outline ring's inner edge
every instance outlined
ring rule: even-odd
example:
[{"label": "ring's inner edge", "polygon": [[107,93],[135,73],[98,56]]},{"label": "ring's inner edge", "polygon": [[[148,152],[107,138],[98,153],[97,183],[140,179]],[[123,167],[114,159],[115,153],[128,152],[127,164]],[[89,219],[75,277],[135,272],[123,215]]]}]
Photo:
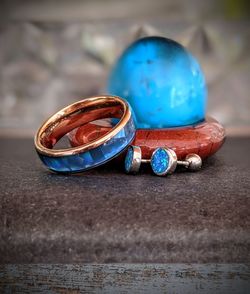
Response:
[{"label": "ring's inner edge", "polygon": [[40,141],[43,146],[47,148],[52,149],[55,144],[65,135],[76,128],[83,126],[98,119],[112,118],[116,118],[120,119],[124,113],[123,105],[115,101],[110,101],[112,102],[107,102],[103,104],[86,106],[82,106],[81,108],[71,111],[68,113],[64,113],[60,114],[56,121],[51,123],[45,130],[41,135]]}]

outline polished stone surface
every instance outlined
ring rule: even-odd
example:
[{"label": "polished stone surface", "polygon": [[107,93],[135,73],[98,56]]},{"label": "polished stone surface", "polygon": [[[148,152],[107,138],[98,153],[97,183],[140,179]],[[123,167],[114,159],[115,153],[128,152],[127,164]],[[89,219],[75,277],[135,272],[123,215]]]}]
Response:
[{"label": "polished stone surface", "polygon": [[123,97],[129,102],[133,109],[136,120],[136,124],[137,128],[164,128],[189,125],[201,121],[205,118],[207,89],[205,79],[202,71],[198,62],[184,47],[172,40],[161,37],[146,37],[133,43],[125,50],[115,64],[111,72],[107,87],[109,93]]},{"label": "polished stone surface", "polygon": [[[185,159],[186,156],[191,153],[196,153],[203,159],[209,157],[218,151],[225,141],[226,135],[224,127],[214,119],[208,116],[205,121],[196,125],[178,128],[158,129],[137,129],[135,138],[132,145],[141,146],[142,156],[145,159],[150,159],[155,149],[159,147],[168,147],[174,150],[177,155],[178,159]],[[88,136],[85,135],[90,133],[90,137],[96,137],[106,133],[108,128],[91,124],[79,128],[71,134],[70,139],[71,146],[78,146],[86,143]]]},{"label": "polished stone surface", "polygon": [[158,148],[153,154],[151,160],[151,165],[153,172],[157,174],[161,174],[165,172],[168,168],[169,164],[169,156],[167,152],[167,151],[162,148]]},{"label": "polished stone surface", "polygon": [[124,164],[106,165],[79,175],[58,175],[49,171],[43,167],[34,150],[32,139],[1,139],[0,150],[0,262],[23,263],[57,263],[66,262],[70,263],[87,262],[101,263],[106,262],[168,262],[181,263],[185,262],[212,263],[216,262],[243,263],[250,262],[250,199],[249,194],[250,188],[249,165],[250,138],[229,138],[217,154],[205,161],[201,171],[195,173],[184,171],[180,168],[170,176],[165,178],[154,176],[149,165],[142,166],[138,175],[133,176],[124,174]]}]

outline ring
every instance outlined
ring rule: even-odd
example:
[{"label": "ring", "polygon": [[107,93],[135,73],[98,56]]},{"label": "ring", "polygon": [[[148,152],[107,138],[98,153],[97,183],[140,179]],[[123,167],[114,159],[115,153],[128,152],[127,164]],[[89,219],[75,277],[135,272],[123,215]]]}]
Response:
[{"label": "ring", "polygon": [[[214,119],[208,116],[204,121],[193,125],[182,127],[163,129],[137,129],[135,138],[133,142],[133,145],[141,147],[142,155],[144,159],[150,159],[154,150],[159,146],[168,147],[175,150],[178,159],[183,160],[188,154],[193,153],[198,154],[203,159],[209,157],[218,151],[225,141],[225,129]],[[73,132],[69,138],[71,146],[78,146],[83,144],[87,139],[85,129],[83,126]],[[88,134],[92,132],[93,136],[98,132],[105,133],[112,126],[105,125],[104,127],[100,124],[97,131],[97,129],[92,123],[87,126],[88,130]]]},{"label": "ring", "polygon": [[[98,166],[103,164],[117,156],[133,141],[135,134],[135,128],[129,104],[121,98],[116,96],[106,96],[102,96],[87,98],[62,109],[47,120],[36,133],[34,141],[36,150],[41,160],[50,170],[63,173],[71,173],[84,171]],[[118,123],[113,126],[109,131],[97,138],[80,146],[64,149],[53,149],[56,143],[66,134],[74,129],[88,124],[96,120],[105,118],[119,119]]]}]

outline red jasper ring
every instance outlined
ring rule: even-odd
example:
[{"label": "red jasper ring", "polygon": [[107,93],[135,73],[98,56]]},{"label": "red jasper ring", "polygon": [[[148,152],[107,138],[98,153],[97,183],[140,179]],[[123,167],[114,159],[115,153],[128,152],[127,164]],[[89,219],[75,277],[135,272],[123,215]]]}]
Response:
[{"label": "red jasper ring", "polygon": [[[180,160],[184,159],[188,154],[193,153],[198,154],[203,159],[215,154],[223,144],[225,140],[225,130],[221,124],[211,117],[207,117],[203,122],[184,127],[161,129],[137,129],[135,138],[132,144],[140,147],[142,151],[142,155],[144,159],[150,159],[155,149],[159,147],[167,147],[173,149]],[[105,121],[99,121],[97,125],[92,123],[82,126],[70,133],[69,139],[72,146],[79,146],[87,142],[95,139],[95,138],[108,132],[113,124],[109,124]]]}]

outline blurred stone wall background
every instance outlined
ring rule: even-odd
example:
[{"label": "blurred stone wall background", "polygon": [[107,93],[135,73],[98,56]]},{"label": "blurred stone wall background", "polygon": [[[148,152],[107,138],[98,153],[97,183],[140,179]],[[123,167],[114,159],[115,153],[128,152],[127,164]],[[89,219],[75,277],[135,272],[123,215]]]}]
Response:
[{"label": "blurred stone wall background", "polygon": [[226,126],[229,134],[250,134],[250,37],[249,2],[242,0],[235,1],[231,0],[192,0],[188,1],[182,0],[169,1],[165,0],[102,0],[85,1],[75,0],[47,0],[41,1],[19,0],[14,1],[1,1],[0,12],[0,134],[17,135],[32,135],[43,120],[60,108],[81,98],[105,92],[105,83],[110,67],[123,48],[135,39],[147,35],[160,35],[175,39],[187,47],[199,59],[206,76],[209,90],[208,103],[208,114],[213,116]]}]

